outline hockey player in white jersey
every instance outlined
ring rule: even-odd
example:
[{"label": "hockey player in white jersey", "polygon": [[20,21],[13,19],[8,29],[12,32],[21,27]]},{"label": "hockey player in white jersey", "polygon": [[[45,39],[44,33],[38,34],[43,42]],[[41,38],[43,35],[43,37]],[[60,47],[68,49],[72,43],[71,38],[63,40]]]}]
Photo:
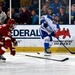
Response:
[{"label": "hockey player in white jersey", "polygon": [[53,41],[52,37],[57,37],[55,38],[59,37],[56,35],[58,32],[60,28],[58,23],[55,24],[53,21],[54,20],[52,16],[48,15],[45,15],[41,16],[40,20],[42,25],[41,25],[39,29],[40,33],[40,35],[42,38],[43,40],[44,38],[44,50],[45,54],[49,54],[50,56],[51,52],[50,49],[52,45]]}]

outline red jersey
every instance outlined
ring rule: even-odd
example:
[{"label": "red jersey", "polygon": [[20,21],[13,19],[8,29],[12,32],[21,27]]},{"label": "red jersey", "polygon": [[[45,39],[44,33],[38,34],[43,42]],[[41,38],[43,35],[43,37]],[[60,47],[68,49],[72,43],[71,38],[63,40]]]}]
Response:
[{"label": "red jersey", "polygon": [[0,25],[0,36],[9,37],[11,37],[12,31],[10,30],[9,25],[5,24],[4,25]]},{"label": "red jersey", "polygon": [[12,19],[9,19],[7,24],[1,25],[0,26],[0,53],[1,55],[5,53],[9,47],[10,51],[10,54],[14,56],[16,52],[14,47],[13,46],[14,43],[14,46],[17,44],[16,39],[12,38],[12,34],[11,36],[12,32],[12,29],[15,27],[13,26],[17,23]]},{"label": "red jersey", "polygon": [[4,36],[5,42],[4,42],[6,46],[10,48],[11,51],[12,49],[12,42],[14,42],[11,34],[12,34],[12,30],[10,28],[8,24],[3,24],[5,25],[0,25],[0,36]]}]

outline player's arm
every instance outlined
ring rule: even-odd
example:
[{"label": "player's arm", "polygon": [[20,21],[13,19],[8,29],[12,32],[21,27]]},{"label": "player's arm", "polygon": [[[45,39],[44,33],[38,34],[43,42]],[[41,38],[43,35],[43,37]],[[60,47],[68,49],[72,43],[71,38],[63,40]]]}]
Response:
[{"label": "player's arm", "polygon": [[15,47],[13,47],[12,42],[12,38],[8,36],[6,37],[5,38],[5,44],[10,50],[10,54],[14,56],[16,53]]},{"label": "player's arm", "polygon": [[16,39],[15,38],[11,38],[12,40],[13,46],[17,46],[18,45]]}]

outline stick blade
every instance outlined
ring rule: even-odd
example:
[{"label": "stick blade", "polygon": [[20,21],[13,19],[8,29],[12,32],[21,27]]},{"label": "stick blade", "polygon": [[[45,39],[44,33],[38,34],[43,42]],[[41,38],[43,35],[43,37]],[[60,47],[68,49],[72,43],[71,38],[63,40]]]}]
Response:
[{"label": "stick blade", "polygon": [[70,52],[71,54],[75,54],[75,52]]},{"label": "stick blade", "polygon": [[67,58],[63,59],[62,62],[67,61],[65,60],[69,60],[68,56]]}]

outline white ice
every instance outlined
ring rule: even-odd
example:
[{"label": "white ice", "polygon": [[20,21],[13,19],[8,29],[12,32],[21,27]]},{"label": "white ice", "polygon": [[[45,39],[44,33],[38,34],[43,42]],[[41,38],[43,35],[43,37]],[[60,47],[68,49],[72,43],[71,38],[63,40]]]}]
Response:
[{"label": "white ice", "polygon": [[70,54],[66,53],[61,53],[63,54],[59,53],[56,54],[54,53],[50,56],[47,57],[58,59],[62,59],[66,57],[69,57],[69,60],[64,62],[61,62],[49,60],[34,58],[30,57],[26,57],[25,54],[34,55],[39,56],[43,56],[43,54],[42,53],[38,55],[37,53],[17,53],[16,56],[12,56],[8,53],[5,53],[4,55],[7,59],[5,63],[4,64],[1,60],[0,63],[0,75],[75,75],[75,55]]}]

